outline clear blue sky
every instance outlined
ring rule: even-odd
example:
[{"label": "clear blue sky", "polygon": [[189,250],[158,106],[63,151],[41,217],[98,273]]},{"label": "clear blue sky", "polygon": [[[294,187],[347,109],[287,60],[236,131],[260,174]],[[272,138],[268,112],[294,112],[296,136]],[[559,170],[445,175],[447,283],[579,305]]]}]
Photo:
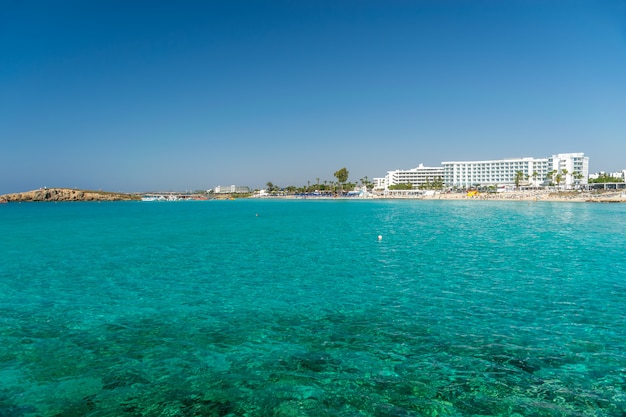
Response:
[{"label": "clear blue sky", "polygon": [[308,1],[113,1],[36,1],[0,0],[0,194],[56,186],[125,191],[204,189],[233,184],[263,187],[268,180],[283,187],[334,179],[333,173],[345,165],[352,180],[384,176],[387,170],[439,165],[441,161],[509,158],[525,156],[543,157],[562,152],[585,152],[590,158],[590,171],[626,169],[626,2],[619,0],[596,1],[552,0]]}]

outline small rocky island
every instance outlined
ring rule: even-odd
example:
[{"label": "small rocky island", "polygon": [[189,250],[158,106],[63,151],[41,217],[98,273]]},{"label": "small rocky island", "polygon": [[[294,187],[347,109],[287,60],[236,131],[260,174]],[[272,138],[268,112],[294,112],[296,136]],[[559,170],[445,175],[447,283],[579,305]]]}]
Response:
[{"label": "small rocky island", "polygon": [[139,195],[101,191],[95,191],[64,188],[44,188],[36,190],[11,194],[7,194],[0,196],[0,202],[52,202],[75,201],[121,201],[138,200],[142,199]]}]

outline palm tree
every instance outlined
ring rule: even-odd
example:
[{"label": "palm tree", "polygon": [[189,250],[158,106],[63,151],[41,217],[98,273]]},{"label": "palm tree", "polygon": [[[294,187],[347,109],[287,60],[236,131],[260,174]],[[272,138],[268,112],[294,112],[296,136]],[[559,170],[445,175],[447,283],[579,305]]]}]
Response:
[{"label": "palm tree", "polygon": [[555,181],[557,184],[557,191],[560,191],[560,184],[563,178],[563,177],[561,173],[557,173],[555,176]]},{"label": "palm tree", "polygon": [[565,180],[566,189],[568,184],[567,177],[568,173],[569,173],[567,169],[563,169],[562,168],[561,173],[563,175],[563,179]]},{"label": "palm tree", "polygon": [[553,185],[554,179],[555,174],[556,176],[557,171],[555,170],[550,170],[552,171],[548,171],[546,175],[546,180],[550,181],[549,182],[549,185]]},{"label": "palm tree", "polygon": [[442,176],[438,176],[437,179],[436,183],[437,189],[442,190],[443,190],[444,186],[444,180]]},{"label": "palm tree", "polygon": [[577,186],[580,187],[580,180],[584,178],[584,176],[583,174],[579,172],[575,172],[573,175],[573,176],[576,181]]},{"label": "palm tree", "polygon": [[334,175],[336,177],[339,184],[340,192],[340,194],[342,194],[343,188],[343,184],[348,181],[349,171],[344,167],[335,172]]},{"label": "palm tree", "polygon": [[520,181],[524,178],[524,173],[521,171],[519,170],[515,172],[514,183],[515,181],[515,187],[519,190]]},{"label": "palm tree", "polygon": [[537,171],[533,171],[532,178],[533,178],[533,182],[535,185],[536,188],[537,186],[537,178],[539,175]]}]

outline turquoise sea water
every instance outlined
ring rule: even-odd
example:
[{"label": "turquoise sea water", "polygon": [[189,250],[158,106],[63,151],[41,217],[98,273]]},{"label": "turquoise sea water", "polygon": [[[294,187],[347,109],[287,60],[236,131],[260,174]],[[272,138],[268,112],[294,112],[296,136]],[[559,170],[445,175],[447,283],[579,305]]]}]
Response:
[{"label": "turquoise sea water", "polygon": [[197,202],[52,203],[0,205],[0,415],[19,416],[618,416],[626,414],[626,205],[612,204],[455,201],[274,201],[240,200]]}]

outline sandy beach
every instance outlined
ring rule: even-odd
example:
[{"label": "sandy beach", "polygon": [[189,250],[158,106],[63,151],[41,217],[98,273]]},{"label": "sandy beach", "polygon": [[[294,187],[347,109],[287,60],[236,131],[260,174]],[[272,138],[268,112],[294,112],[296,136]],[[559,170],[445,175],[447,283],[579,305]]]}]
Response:
[{"label": "sandy beach", "polygon": [[366,197],[326,197],[304,196],[288,195],[290,196],[264,196],[259,198],[281,199],[346,199],[350,200],[355,199],[389,199],[438,200],[505,201],[553,202],[574,202],[621,203],[626,203],[626,192],[621,190],[615,191],[591,192],[563,191],[559,192],[542,190],[526,190],[522,191],[495,193],[479,193],[475,195],[469,195],[465,192],[438,192],[427,194],[413,195],[403,195],[397,192],[393,195],[376,192],[371,194]]},{"label": "sandy beach", "polygon": [[[604,202],[608,203],[621,202],[626,202],[626,192],[621,191],[605,192],[579,192],[567,191],[559,192],[539,190],[534,191],[523,191],[496,193],[481,193],[471,196],[466,193],[448,193],[444,192],[431,195],[420,196],[419,199],[432,200],[473,200],[478,201],[485,200],[508,201],[527,201],[568,202]],[[379,198],[417,198],[415,197],[386,197],[382,196]]]}]

